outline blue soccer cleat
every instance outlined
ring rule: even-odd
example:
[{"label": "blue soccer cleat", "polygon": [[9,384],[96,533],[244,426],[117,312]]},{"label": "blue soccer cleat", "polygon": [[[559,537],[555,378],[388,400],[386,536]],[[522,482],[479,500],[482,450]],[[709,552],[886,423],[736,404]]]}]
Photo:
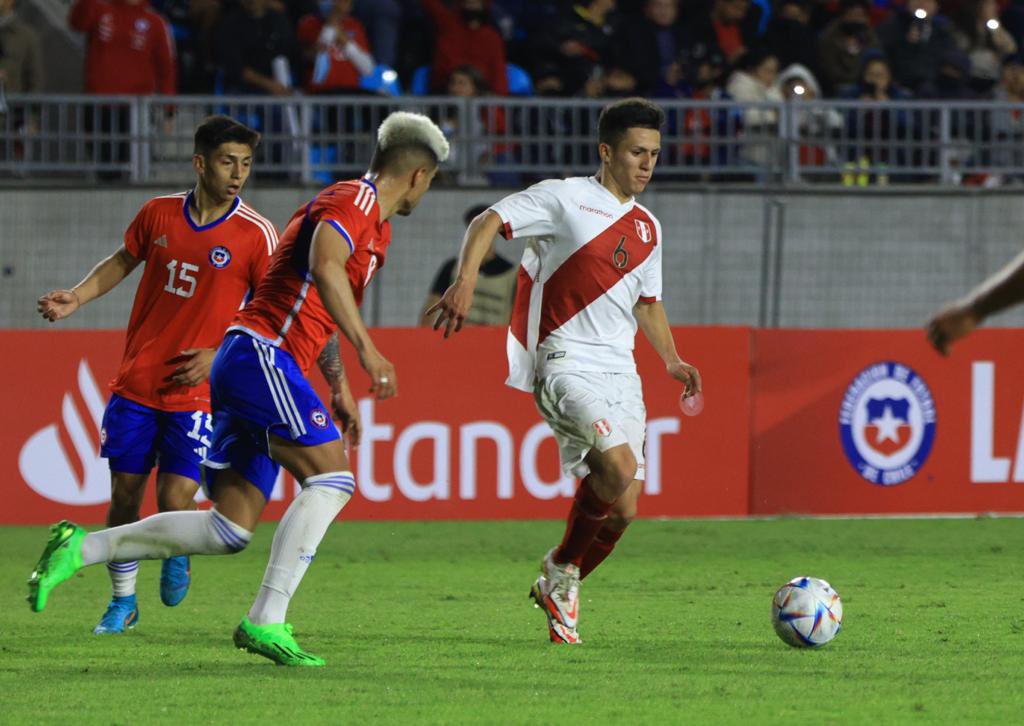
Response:
[{"label": "blue soccer cleat", "polygon": [[113,598],[98,625],[94,628],[93,633],[98,635],[123,633],[127,629],[133,629],[139,620],[139,612],[136,601],[136,596],[134,595]]},{"label": "blue soccer cleat", "polygon": [[160,594],[162,603],[167,606],[176,606],[185,598],[188,592],[191,580],[190,571],[190,560],[188,556],[178,556],[163,560],[160,581]]}]

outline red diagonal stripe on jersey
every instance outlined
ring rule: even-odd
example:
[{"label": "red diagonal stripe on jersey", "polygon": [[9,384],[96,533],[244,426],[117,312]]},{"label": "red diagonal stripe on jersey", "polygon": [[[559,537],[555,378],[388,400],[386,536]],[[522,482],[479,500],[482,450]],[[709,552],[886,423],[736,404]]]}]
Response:
[{"label": "red diagonal stripe on jersey", "polygon": [[533,280],[524,267],[520,266],[517,277],[517,284],[510,323],[510,329],[513,336],[522,344],[524,348],[528,348],[527,341],[527,336],[529,312],[529,302],[533,284]]},{"label": "red diagonal stripe on jersey", "polygon": [[[604,294],[648,257],[660,240],[655,239],[645,244],[639,237],[635,220],[642,220],[650,226],[651,236],[655,236],[653,219],[638,207],[634,207],[629,212],[571,255],[544,284],[538,344],[553,332]],[[626,266],[621,268],[615,264],[615,251],[624,237],[623,249],[629,254]]]}]

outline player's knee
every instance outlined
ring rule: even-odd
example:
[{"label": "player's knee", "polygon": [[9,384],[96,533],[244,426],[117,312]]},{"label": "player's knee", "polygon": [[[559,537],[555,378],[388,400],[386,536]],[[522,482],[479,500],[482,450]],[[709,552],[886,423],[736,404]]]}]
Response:
[{"label": "player's knee", "polygon": [[303,482],[304,493],[320,499],[325,507],[335,507],[340,511],[354,494],[355,488],[355,480],[351,471],[336,471],[308,477]]},{"label": "player's knee", "polygon": [[635,518],[637,513],[637,507],[635,501],[622,506],[616,506],[613,510],[609,512],[606,522],[605,527],[620,532],[625,530]]},{"label": "player's knee", "polygon": [[231,520],[213,508],[209,510],[209,525],[215,549],[226,554],[231,554],[240,552],[246,548],[252,539],[252,532]]},{"label": "player's knee", "polygon": [[616,481],[620,491],[625,491],[635,477],[638,467],[636,459],[631,451],[627,451],[621,456],[617,457],[614,466],[614,473]]},{"label": "player's knee", "polygon": [[145,490],[145,479],[139,480],[115,477],[111,489],[111,498],[109,510],[110,519],[119,520],[115,523],[125,523],[137,520]]},{"label": "player's knee", "polygon": [[169,511],[182,511],[196,508],[194,499],[196,487],[184,485],[171,485],[167,486],[158,487],[157,492],[157,502],[158,510],[162,512]]}]

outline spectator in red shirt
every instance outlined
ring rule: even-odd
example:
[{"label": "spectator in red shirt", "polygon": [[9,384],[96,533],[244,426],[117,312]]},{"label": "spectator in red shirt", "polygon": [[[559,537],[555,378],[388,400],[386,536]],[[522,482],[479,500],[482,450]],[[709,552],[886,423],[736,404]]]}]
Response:
[{"label": "spectator in red shirt", "polygon": [[350,15],[354,0],[333,0],[325,17],[322,13],[310,13],[299,20],[297,37],[306,61],[310,64],[305,85],[306,91],[310,93],[342,93],[360,91],[360,78],[373,70],[374,62],[367,37],[362,23]]},{"label": "spectator in red shirt", "polygon": [[76,0],[70,11],[69,25],[73,29],[87,34],[85,65],[85,90],[92,94],[172,95],[176,94],[176,64],[174,43],[167,22],[151,8],[146,0]]},{"label": "spectator in red shirt", "polygon": [[450,74],[459,66],[470,65],[480,70],[491,92],[497,95],[507,95],[508,89],[504,40],[498,31],[490,22],[490,10],[488,0],[457,0],[457,7],[450,7],[441,0],[422,0],[422,5],[431,17],[435,27],[435,50],[431,76],[431,89],[442,92],[447,86]]},{"label": "spectator in red shirt", "polygon": [[[71,29],[86,33],[85,78],[85,92],[101,95],[151,95],[155,94],[174,95],[177,89],[175,47],[168,23],[143,0],[76,0],[68,16]],[[100,167],[98,173],[100,178],[109,181],[119,180],[127,174],[130,155],[127,139],[130,131],[128,107],[124,103],[94,106],[85,114],[84,125],[87,133],[100,132],[108,138],[91,146],[91,154]],[[167,124],[173,111],[169,106]]]}]

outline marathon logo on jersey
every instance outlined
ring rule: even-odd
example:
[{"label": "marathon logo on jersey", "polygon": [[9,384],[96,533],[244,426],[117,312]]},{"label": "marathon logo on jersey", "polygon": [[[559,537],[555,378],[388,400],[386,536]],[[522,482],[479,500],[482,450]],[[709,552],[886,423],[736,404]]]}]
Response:
[{"label": "marathon logo on jersey", "polygon": [[321,408],[316,408],[310,414],[310,422],[316,427],[320,429],[325,429],[328,427],[330,420],[326,413]]},{"label": "marathon logo on jersey", "polygon": [[637,219],[634,222],[637,234],[640,240],[645,244],[649,244],[653,238],[653,232],[651,227],[647,222]]},{"label": "marathon logo on jersey", "polygon": [[223,269],[231,262],[231,253],[225,246],[214,246],[209,253],[209,260],[212,266],[218,269]]},{"label": "marathon logo on jersey", "polygon": [[918,472],[929,456],[935,437],[936,410],[929,388],[913,370],[897,362],[880,362],[867,367],[858,374],[848,387],[839,411],[840,437],[846,456],[856,471],[865,479],[874,484],[889,486],[905,483]]},{"label": "marathon logo on jersey", "polygon": [[607,437],[611,435],[612,431],[612,426],[606,421],[608,420],[602,418],[594,422],[593,425],[597,433],[601,437]]},{"label": "marathon logo on jersey", "polygon": [[100,432],[100,441],[101,447],[106,445],[108,436],[106,427],[101,427]]}]

